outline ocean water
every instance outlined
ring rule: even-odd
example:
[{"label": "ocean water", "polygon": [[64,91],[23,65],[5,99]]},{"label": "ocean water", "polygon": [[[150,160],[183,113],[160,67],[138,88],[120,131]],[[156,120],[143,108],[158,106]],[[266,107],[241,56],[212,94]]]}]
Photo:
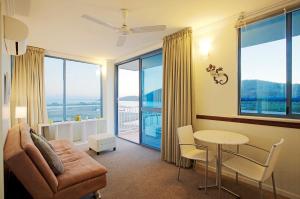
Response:
[{"label": "ocean water", "polygon": [[[74,119],[76,115],[80,115],[82,120],[83,119],[92,119],[101,117],[102,115],[103,106],[101,100],[97,99],[79,98],[76,98],[67,100],[66,109],[66,118],[69,122],[69,120],[74,120]],[[50,98],[51,99],[46,99],[47,103],[47,105],[48,119],[53,121],[54,122],[63,121],[63,103],[62,99],[58,99]]]}]

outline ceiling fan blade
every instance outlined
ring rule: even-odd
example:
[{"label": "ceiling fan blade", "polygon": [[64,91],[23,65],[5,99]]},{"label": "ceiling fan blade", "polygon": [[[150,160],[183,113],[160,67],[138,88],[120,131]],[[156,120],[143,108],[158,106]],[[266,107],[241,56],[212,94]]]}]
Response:
[{"label": "ceiling fan blade", "polygon": [[126,41],[127,37],[126,35],[120,35],[118,39],[116,44],[118,48],[119,47],[120,47],[124,45]]},{"label": "ceiling fan blade", "polygon": [[83,18],[90,21],[106,27],[114,30],[118,30],[120,29],[108,23],[102,21],[91,16],[85,14],[81,16]]},{"label": "ceiling fan blade", "polygon": [[135,33],[153,32],[160,31],[164,31],[166,29],[166,25],[156,25],[154,26],[150,26],[136,27],[131,29],[132,32]]}]

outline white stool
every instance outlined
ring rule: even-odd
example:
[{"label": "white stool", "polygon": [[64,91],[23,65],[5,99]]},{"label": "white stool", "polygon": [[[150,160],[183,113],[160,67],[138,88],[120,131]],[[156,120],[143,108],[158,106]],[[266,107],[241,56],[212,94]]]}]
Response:
[{"label": "white stool", "polygon": [[88,143],[90,151],[91,149],[94,150],[98,156],[100,152],[105,150],[112,149],[115,151],[116,149],[116,139],[114,135],[110,133],[100,133],[102,134],[90,135],[88,138]]}]

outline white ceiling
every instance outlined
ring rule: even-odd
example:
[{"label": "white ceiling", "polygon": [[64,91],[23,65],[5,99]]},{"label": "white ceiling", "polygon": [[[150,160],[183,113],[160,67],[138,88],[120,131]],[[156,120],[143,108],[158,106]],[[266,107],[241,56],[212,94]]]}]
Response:
[{"label": "white ceiling", "polygon": [[[96,59],[113,59],[158,43],[166,35],[188,26],[196,27],[200,27],[238,13],[242,11],[247,11],[256,9],[281,1],[279,0],[261,0],[257,1],[253,0],[15,0],[16,17],[20,19],[28,25],[30,33],[29,38],[29,44],[35,46],[44,48],[51,51],[72,55],[76,55]],[[119,33],[80,18],[82,14],[87,14],[108,22],[116,26],[120,26],[122,22],[120,11],[121,8],[129,8],[128,25],[132,27],[164,24],[168,26],[167,30],[163,32],[150,33],[130,35],[126,44],[122,47],[116,47],[116,41]]]}]

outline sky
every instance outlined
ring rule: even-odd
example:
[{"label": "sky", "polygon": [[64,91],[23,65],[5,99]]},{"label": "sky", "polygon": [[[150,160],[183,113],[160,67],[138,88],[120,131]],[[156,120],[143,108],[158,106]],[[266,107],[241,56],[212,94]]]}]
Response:
[{"label": "sky", "polygon": [[118,84],[119,88],[118,89],[118,95],[119,97],[130,96],[139,96],[139,71],[135,71],[123,69],[119,69]]},{"label": "sky", "polygon": [[161,89],[162,87],[162,67],[161,65],[159,66],[145,69],[144,72],[144,86],[143,90],[144,94],[146,94],[155,90]]},{"label": "sky", "polygon": [[[142,82],[143,86],[142,90],[144,95],[158,89],[162,89],[162,54],[160,53],[153,56],[148,57],[141,59],[142,69],[142,73],[143,77]],[[118,84],[119,86],[118,92],[119,97],[130,96],[139,96],[139,70],[138,72],[139,64],[139,59],[134,61],[120,65],[119,68]],[[133,68],[137,71],[129,70]]]},{"label": "sky", "polygon": [[292,80],[293,78],[293,83],[300,83],[300,55],[299,57],[300,49],[300,36],[295,36],[297,37],[293,37],[293,54],[292,53],[293,61],[293,73]]},{"label": "sky", "polygon": [[[119,97],[130,96],[139,96],[139,71],[134,71],[123,69],[119,69],[119,78],[118,83],[119,81],[119,87],[118,91],[119,93]],[[144,69],[144,90],[144,94],[146,94],[152,91],[162,88],[162,69],[161,65],[159,65],[161,66]]]},{"label": "sky", "polygon": [[[73,98],[80,98],[78,97],[93,99],[99,99],[101,90],[100,83],[100,75],[96,72],[100,70],[99,65],[83,63],[82,62],[66,61],[66,90],[67,100]],[[45,60],[45,84],[46,96],[52,98],[58,98],[62,101],[63,95],[63,60],[59,59],[52,58],[46,57]]]},{"label": "sky", "polygon": [[[255,79],[281,83],[286,83],[286,50],[285,39],[275,41],[261,44],[248,47],[242,48],[241,55],[242,53],[241,60],[242,67],[241,74],[241,80],[251,80]],[[299,54],[300,50],[300,36],[294,36],[293,39],[293,83],[300,83],[300,58]]]}]

